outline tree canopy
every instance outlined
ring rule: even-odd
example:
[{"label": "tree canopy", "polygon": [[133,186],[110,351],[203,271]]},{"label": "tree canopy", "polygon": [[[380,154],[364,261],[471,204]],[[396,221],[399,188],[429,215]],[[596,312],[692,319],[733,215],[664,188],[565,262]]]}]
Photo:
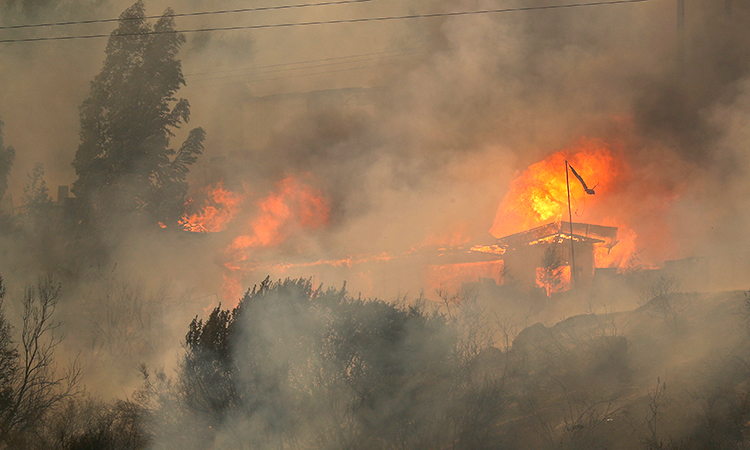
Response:
[{"label": "tree canopy", "polygon": [[191,118],[188,100],[174,97],[185,81],[177,54],[186,38],[174,30],[173,10],[168,9],[153,25],[146,20],[144,4],[140,0],[121,14],[118,27],[110,36],[102,71],[92,80],[90,95],[80,107],[80,143],[73,165],[79,178],[73,184],[72,191],[97,213],[145,213],[154,222],[175,225],[183,213],[187,191],[186,174],[203,150],[204,132],[200,127],[192,129],[178,151],[169,146],[176,129]]}]

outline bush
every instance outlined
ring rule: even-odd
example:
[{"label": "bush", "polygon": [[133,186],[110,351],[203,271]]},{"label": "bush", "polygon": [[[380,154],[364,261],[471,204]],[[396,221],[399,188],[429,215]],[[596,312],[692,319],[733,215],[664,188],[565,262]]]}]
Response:
[{"label": "bush", "polygon": [[[345,290],[314,288],[308,279],[271,282],[267,279],[261,285],[248,292],[234,310],[214,309],[206,320],[193,319],[186,337],[186,354],[173,393],[181,407],[156,408],[154,415],[159,442],[169,447],[188,426],[195,432],[188,445],[222,447],[242,444],[243,448],[421,448],[450,446],[454,448],[495,448],[491,428],[502,411],[502,380],[488,372],[476,377],[461,353],[461,338],[453,323],[437,311],[429,312],[422,302],[409,306],[351,297]],[[168,397],[168,393],[152,390],[151,401]]]}]

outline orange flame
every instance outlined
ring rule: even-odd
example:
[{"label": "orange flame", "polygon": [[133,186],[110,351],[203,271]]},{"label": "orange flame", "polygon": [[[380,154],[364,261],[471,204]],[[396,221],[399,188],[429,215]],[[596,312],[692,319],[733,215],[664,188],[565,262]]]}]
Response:
[{"label": "orange flame", "polygon": [[[574,221],[618,227],[617,241],[594,246],[595,267],[616,267],[622,270],[645,266],[638,258],[636,244],[638,236],[628,224],[627,218],[622,216],[623,212],[618,208],[617,191],[629,173],[627,165],[610,151],[608,144],[600,140],[583,139],[575,146],[555,153],[543,160],[530,166],[513,181],[499,208],[491,231],[493,235],[500,237],[535,227],[554,220],[568,221],[568,211],[565,160],[569,162],[586,182],[589,188],[595,187],[595,195],[587,194],[580,183],[570,171],[569,176],[571,203]],[[556,292],[542,283],[539,287],[546,287],[548,294]]]},{"label": "orange flame", "polygon": [[239,301],[242,295],[243,285],[242,287],[241,273],[236,271],[226,270],[223,277],[222,293],[222,297],[225,301],[234,302]]},{"label": "orange flame", "polygon": [[576,209],[596,203],[597,196],[606,195],[621,169],[603,141],[583,139],[575,148],[556,152],[542,161],[532,165],[511,183],[510,190],[503,199],[490,232],[498,237],[529,229],[549,221],[563,219],[567,214],[567,194],[565,164],[566,159],[592,188],[596,185],[596,195],[592,196],[585,193],[582,186],[574,176],[570,174],[570,187],[571,203]]},{"label": "orange flame", "polygon": [[206,233],[223,231],[239,212],[244,196],[225,189],[222,182],[218,182],[216,186],[207,188],[207,198],[201,211],[191,215],[185,215],[179,222],[186,231]]},{"label": "orange flame", "polygon": [[[242,271],[242,262],[249,260],[254,249],[276,246],[282,243],[300,229],[316,229],[328,224],[330,208],[323,196],[322,192],[292,177],[288,177],[277,184],[277,190],[257,202],[258,214],[249,224],[245,232],[233,239],[225,252],[226,260],[225,266],[230,272]],[[234,273],[225,275],[224,298],[230,300],[239,293],[238,275]]]}]

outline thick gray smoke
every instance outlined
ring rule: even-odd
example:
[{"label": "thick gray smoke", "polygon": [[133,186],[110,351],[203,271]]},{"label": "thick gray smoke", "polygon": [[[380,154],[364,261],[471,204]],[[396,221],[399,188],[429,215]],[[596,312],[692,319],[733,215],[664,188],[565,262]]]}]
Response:
[{"label": "thick gray smoke", "polygon": [[[743,165],[735,144],[726,144],[727,128],[715,115],[738,105],[747,68],[742,62],[748,39],[744,26],[745,7],[687,3],[684,37],[678,35],[675,6],[662,1],[637,4],[374,23],[191,34],[181,53],[187,85],[179,94],[192,102],[192,126],[201,126],[207,130],[206,153],[192,175],[196,187],[210,181],[210,158],[234,155],[236,185],[246,183],[259,197],[287,173],[311,172],[332,203],[332,235],[324,245],[333,253],[404,249],[452,226],[460,216],[469,235],[477,236],[489,229],[498,202],[507,187],[508,175],[584,136],[624,139],[624,156],[637,173],[662,189],[694,179],[698,191],[726,192],[732,179],[741,179]],[[49,185],[70,184],[75,176],[69,164],[77,145],[77,107],[87,95],[87,84],[99,68],[104,40],[5,44],[3,48],[4,119],[6,141],[19,150],[10,182],[17,203],[33,163],[44,163]],[[299,21],[487,8],[485,1],[462,5],[416,1],[396,6],[379,2],[228,15],[178,18],[178,28]],[[128,2],[60,3],[4,2],[4,23],[116,16]],[[358,249],[355,235],[384,234],[373,248]],[[59,33],[57,29],[5,31],[10,38]],[[685,254],[705,236],[686,231]],[[149,2],[148,14],[159,14],[168,2]],[[679,169],[665,171],[662,166],[672,158]],[[354,64],[335,59],[357,54]],[[195,1],[190,7],[203,10],[209,5]],[[93,30],[106,33],[110,25],[96,25]],[[704,198],[695,198],[700,210],[707,208]],[[298,61],[316,61],[301,71]],[[64,28],[71,35],[90,29]],[[618,130],[622,120],[633,125]],[[390,230],[391,222],[406,224]]]},{"label": "thick gray smoke", "polygon": [[[330,221],[316,230],[292,229],[293,245],[264,251],[262,258],[271,262],[334,260],[350,255],[404,254],[414,247],[487,239],[498,207],[514,175],[553,152],[573,145],[584,137],[604,140],[629,169],[628,183],[618,187],[606,204],[629,217],[641,241],[643,257],[651,262],[695,256],[713,258],[712,274],[718,287],[742,288],[748,263],[750,164],[746,150],[750,120],[749,8],[745,3],[685,1],[684,32],[679,31],[675,1],[653,0],[636,3],[437,18],[186,34],[180,53],[187,85],[176,94],[191,101],[191,121],[172,143],[182,142],[188,129],[200,126],[206,130],[205,151],[188,176],[194,193],[224,177],[227,185],[248,195],[241,218],[251,221],[258,202],[289,174],[307,180],[320,191],[330,207]],[[116,396],[137,386],[137,373],[119,376],[143,360],[155,365],[174,363],[188,318],[205,315],[221,301],[226,248],[242,225],[216,234],[184,235],[131,229],[127,224],[103,237],[84,264],[58,264],[70,250],[69,243],[54,240],[59,230],[44,224],[0,239],[0,269],[10,293],[43,272],[57,272],[68,285],[59,309],[70,333],[65,355],[85,346],[92,392]],[[42,162],[53,202],[59,185],[70,185],[77,179],[71,164],[79,143],[79,107],[89,94],[89,83],[101,68],[107,39],[0,43],[0,115],[4,145],[16,149],[2,210],[19,214],[34,165]],[[274,11],[176,18],[177,29],[267,24],[531,6],[526,0],[502,3],[474,0],[463,2],[410,0],[399,2],[375,1]],[[352,289],[388,299],[419,294],[423,280],[408,259],[396,277],[375,263],[354,274],[342,265],[328,271],[312,265],[279,270],[279,275],[309,276],[333,286],[348,280]],[[132,4],[127,0],[0,1],[0,26],[115,17]],[[82,26],[0,30],[0,40],[26,37],[110,33],[115,23]],[[153,0],[146,4],[148,15],[159,15],[167,6],[181,12],[249,7],[240,0],[222,2]],[[550,308],[559,317],[583,312],[583,305]],[[32,245],[15,238],[20,235],[47,236]],[[146,329],[144,342],[133,334]],[[276,6],[268,0],[251,6]]]}]

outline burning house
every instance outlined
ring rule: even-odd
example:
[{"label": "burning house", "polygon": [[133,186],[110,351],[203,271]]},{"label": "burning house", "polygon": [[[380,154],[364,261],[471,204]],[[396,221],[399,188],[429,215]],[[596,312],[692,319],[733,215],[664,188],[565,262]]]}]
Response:
[{"label": "burning house", "polygon": [[441,264],[428,265],[425,274],[425,285],[440,289],[458,291],[463,284],[488,281],[498,285],[514,285],[524,289],[533,288],[543,288],[548,295],[568,290],[573,287],[580,289],[589,289],[592,285],[597,264],[617,243],[617,227],[580,223],[572,223],[561,221],[555,221],[531,229],[499,238],[493,244],[441,249],[438,261],[443,260]]},{"label": "burning house", "polygon": [[578,288],[585,288],[591,286],[596,265],[596,253],[607,252],[617,243],[617,228],[613,227],[583,223],[573,223],[556,221],[521,232],[499,238],[497,246],[492,250],[503,254],[505,283],[519,283],[523,285],[544,288],[548,295],[569,289],[573,285]]}]

